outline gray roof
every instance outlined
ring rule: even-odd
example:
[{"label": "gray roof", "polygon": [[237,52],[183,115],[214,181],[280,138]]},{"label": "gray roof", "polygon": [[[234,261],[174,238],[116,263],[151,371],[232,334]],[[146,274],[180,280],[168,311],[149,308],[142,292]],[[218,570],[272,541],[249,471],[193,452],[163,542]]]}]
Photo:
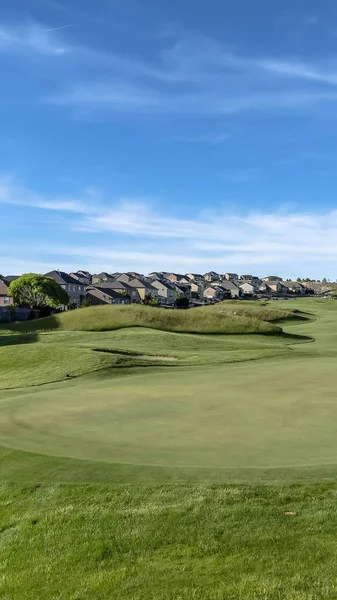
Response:
[{"label": "gray roof", "polygon": [[221,282],[221,286],[220,287],[224,288],[222,289],[231,290],[237,290],[238,288],[238,286],[234,283],[231,281],[226,281],[228,280]]},{"label": "gray roof", "polygon": [[103,282],[98,286],[102,289],[107,289],[118,290],[118,289],[122,290],[126,290],[131,289],[131,286],[128,284],[118,280],[114,281],[105,281]]},{"label": "gray roof", "polygon": [[8,275],[4,277],[5,280],[10,283],[11,282],[16,280],[21,276],[17,275]]},{"label": "gray roof", "polygon": [[49,272],[45,274],[46,276],[51,278],[61,285],[68,284],[73,284],[78,285],[80,284],[79,280],[76,279],[67,273],[58,270],[54,270]]},{"label": "gray roof", "polygon": [[125,296],[122,295],[118,292],[112,289],[99,287],[95,286],[91,286],[87,288],[87,294],[91,294],[89,293],[92,292],[96,291],[102,294],[111,298],[131,298],[128,294]]}]

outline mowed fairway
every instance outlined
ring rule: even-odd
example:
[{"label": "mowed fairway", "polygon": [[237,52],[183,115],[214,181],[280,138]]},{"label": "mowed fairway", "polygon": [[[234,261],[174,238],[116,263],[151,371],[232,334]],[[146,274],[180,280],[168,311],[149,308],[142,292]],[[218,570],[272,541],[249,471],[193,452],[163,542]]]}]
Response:
[{"label": "mowed fairway", "polygon": [[[251,333],[250,303],[237,304],[245,314],[246,335],[220,335],[177,333],[169,321],[165,331],[147,326],[98,331],[71,323],[72,331],[36,322],[31,333],[3,330],[0,341],[0,598],[6,600],[206,600],[336,600],[337,522],[337,301],[305,299],[275,303],[279,309],[301,309],[303,318],[277,322],[288,335]],[[189,327],[198,327],[196,310]],[[231,303],[215,310],[233,311]],[[229,317],[225,328],[233,327]]]},{"label": "mowed fairway", "polygon": [[12,447],[34,452],[85,459],[144,465],[222,468],[308,466],[337,462],[337,382],[336,361],[334,357],[305,358],[249,362],[223,366],[135,375],[100,381],[98,375],[72,386],[65,384],[49,389],[40,389],[2,401],[0,416],[0,441]]},{"label": "mowed fairway", "polygon": [[[234,364],[214,365],[225,352],[233,353],[233,341],[229,339],[229,349],[220,346],[227,343],[228,335],[216,340],[218,350],[205,357],[207,345],[212,346],[213,338],[169,333],[149,332],[149,337],[142,337],[142,329],[132,335],[122,334],[69,333],[69,337],[80,335],[81,344],[89,344],[90,336],[104,335],[104,347],[114,344],[139,354],[142,341],[148,353],[152,339],[162,366],[158,369],[150,359],[149,367],[144,367],[144,355],[139,355],[138,368],[125,374],[116,367],[104,372],[97,371],[88,376],[43,386],[0,392],[0,443],[9,447],[42,454],[139,466],[184,467],[211,469],[243,469],[322,466],[337,463],[337,389],[336,351],[331,342],[337,334],[335,301],[307,301],[306,307],[312,308],[311,320],[287,325],[288,329],[311,337],[315,336],[315,341],[289,346],[293,338],[270,341],[270,336],[264,336],[265,348],[260,335],[257,343],[252,336],[231,336],[243,344],[248,337],[246,352],[256,352],[256,360],[242,360]],[[209,364],[182,367],[183,347],[187,356],[189,340],[196,354],[200,353]],[[52,333],[40,339],[45,341],[44,348],[49,350],[51,341],[56,338],[58,353],[68,333]],[[116,358],[115,354],[91,352],[94,357],[106,357],[108,361]],[[165,348],[174,362],[164,368]],[[172,353],[169,341],[176,345],[178,354]],[[68,353],[76,351],[74,347],[65,344]],[[90,352],[87,348],[82,351],[86,357]],[[72,344],[79,343],[79,338],[73,338]],[[8,350],[13,354],[15,346],[11,345]],[[55,363],[59,355],[54,351]],[[319,316],[315,321],[315,308]]]}]

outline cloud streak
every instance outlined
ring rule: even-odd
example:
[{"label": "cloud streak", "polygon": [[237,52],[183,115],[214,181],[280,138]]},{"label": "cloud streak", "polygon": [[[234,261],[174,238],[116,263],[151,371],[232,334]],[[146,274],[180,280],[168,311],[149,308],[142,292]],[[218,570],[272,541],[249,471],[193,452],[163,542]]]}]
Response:
[{"label": "cloud streak", "polygon": [[[326,277],[337,278],[334,270],[337,257],[337,210],[328,212],[274,212],[270,213],[253,211],[245,214],[230,213],[223,210],[202,212],[191,218],[179,218],[174,215],[166,214],[155,208],[155,203],[139,199],[104,198],[90,188],[79,197],[46,197],[42,194],[25,188],[7,178],[2,178],[0,185],[0,202],[54,213],[68,211],[71,219],[58,225],[58,234],[62,234],[62,227],[69,233],[69,226],[73,232],[72,239],[76,239],[76,244],[62,243],[52,244],[48,236],[34,248],[34,244],[30,245],[32,264],[42,264],[73,268],[85,267],[91,270],[137,270],[144,271],[156,269],[186,271],[215,269],[220,271],[237,270],[264,272],[277,270],[282,275],[291,277],[300,276]],[[14,270],[8,267],[23,264],[21,270],[26,270],[23,248],[19,242],[14,248],[12,260],[1,271]]]},{"label": "cloud streak", "polygon": [[71,24],[48,29],[40,23],[31,22],[20,26],[0,26],[0,52],[17,54],[25,62],[35,55],[46,58],[45,65],[39,63],[39,73],[44,66],[50,78],[50,58],[57,59],[62,69],[55,69],[52,73],[50,89],[45,91],[44,101],[57,106],[83,110],[93,115],[98,111],[153,116],[158,115],[179,116],[198,115],[206,117],[242,112],[314,110],[317,105],[337,102],[337,84],[336,65],[326,58],[311,64],[296,57],[246,56],[234,51],[219,41],[189,32],[158,39],[158,47],[151,57],[142,57],[141,53],[130,55],[117,49],[90,47],[78,42],[69,42],[63,30],[76,24]]}]

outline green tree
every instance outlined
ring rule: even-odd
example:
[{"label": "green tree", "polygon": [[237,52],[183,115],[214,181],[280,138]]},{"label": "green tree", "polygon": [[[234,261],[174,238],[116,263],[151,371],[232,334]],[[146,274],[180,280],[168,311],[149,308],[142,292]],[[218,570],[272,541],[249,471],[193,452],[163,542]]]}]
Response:
[{"label": "green tree", "polygon": [[303,281],[302,280],[299,276],[296,281],[299,282]]},{"label": "green tree", "polygon": [[65,290],[53,279],[39,274],[30,273],[23,275],[10,283],[8,294],[13,298],[14,302],[17,306],[26,307],[33,309],[39,309],[45,307],[56,308],[57,306],[69,304],[69,297]]},{"label": "green tree", "polygon": [[146,305],[154,307],[158,307],[159,305],[159,300],[158,298],[148,295],[144,297],[143,304]]}]

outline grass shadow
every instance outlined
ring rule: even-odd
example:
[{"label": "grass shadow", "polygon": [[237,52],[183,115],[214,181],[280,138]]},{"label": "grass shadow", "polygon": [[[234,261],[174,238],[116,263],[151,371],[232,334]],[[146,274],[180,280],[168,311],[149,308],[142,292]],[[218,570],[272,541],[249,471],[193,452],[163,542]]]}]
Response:
[{"label": "grass shadow", "polygon": [[32,334],[18,335],[0,335],[0,347],[12,346],[13,345],[18,345],[34,343],[38,341],[38,334],[36,333],[30,333]]}]

